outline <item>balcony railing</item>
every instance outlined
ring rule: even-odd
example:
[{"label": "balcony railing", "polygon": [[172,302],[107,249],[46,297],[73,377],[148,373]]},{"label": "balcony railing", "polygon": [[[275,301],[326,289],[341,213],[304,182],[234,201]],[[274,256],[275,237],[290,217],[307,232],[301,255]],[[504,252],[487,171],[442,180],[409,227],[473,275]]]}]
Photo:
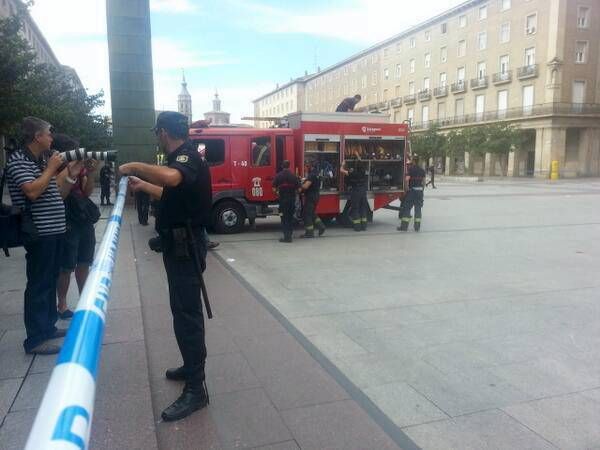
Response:
[{"label": "balcony railing", "polygon": [[425,123],[413,123],[411,128],[414,130],[424,129],[433,124],[437,124],[441,127],[456,126],[481,122],[492,122],[502,120],[513,120],[525,118],[529,119],[533,116],[545,116],[558,115],[562,116],[585,115],[598,117],[600,120],[600,104],[564,103],[547,103],[523,107],[494,111],[489,111],[482,113],[476,113],[446,118],[438,120],[430,120]]},{"label": "balcony railing", "polygon": [[393,107],[400,107],[402,104],[402,97],[398,97],[393,99],[390,101],[390,106]]},{"label": "balcony railing", "polygon": [[470,86],[472,90],[483,89],[488,87],[488,79],[487,75],[482,77],[476,78],[470,80]]},{"label": "balcony railing", "polygon": [[538,64],[533,64],[535,65],[531,65],[520,67],[517,70],[517,75],[518,79],[522,80],[525,79],[533,78],[538,76]]},{"label": "balcony railing", "polygon": [[451,92],[455,94],[462,93],[466,91],[466,84],[463,79],[451,84]]},{"label": "balcony railing", "polygon": [[404,96],[404,100],[403,98],[405,104],[414,104],[416,101],[416,94],[411,94]]},{"label": "balcony railing", "polygon": [[376,104],[377,109],[381,111],[382,110],[387,110],[389,109],[389,105],[388,101],[383,101]]},{"label": "balcony railing", "polygon": [[420,101],[427,101],[431,100],[431,93],[430,89],[424,89],[420,91],[419,90],[418,97]]},{"label": "balcony railing", "polygon": [[444,97],[448,95],[448,86],[442,86],[434,88],[434,95],[436,98],[443,97]]},{"label": "balcony railing", "polygon": [[493,74],[493,83],[496,85],[507,83],[510,83],[512,80],[512,72],[510,69],[509,71],[501,72]]}]

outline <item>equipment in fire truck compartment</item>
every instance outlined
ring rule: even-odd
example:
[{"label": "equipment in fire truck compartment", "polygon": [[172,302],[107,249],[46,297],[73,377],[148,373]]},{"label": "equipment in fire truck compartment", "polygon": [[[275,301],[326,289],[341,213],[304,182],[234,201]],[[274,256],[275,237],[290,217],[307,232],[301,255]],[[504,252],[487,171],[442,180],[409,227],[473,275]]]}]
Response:
[{"label": "equipment in fire truck compartment", "polygon": [[339,190],[339,169],[340,165],[339,150],[339,142],[310,142],[305,142],[304,163],[304,176],[308,175],[312,167],[316,165],[319,176],[320,184],[320,189],[325,192],[329,191],[331,192]]},{"label": "equipment in fire truck compartment", "polygon": [[369,189],[375,191],[402,189],[404,164],[403,157],[405,142],[404,140],[363,140],[347,139],[345,142],[344,154],[346,160],[359,160],[363,170],[367,171],[369,175]]}]

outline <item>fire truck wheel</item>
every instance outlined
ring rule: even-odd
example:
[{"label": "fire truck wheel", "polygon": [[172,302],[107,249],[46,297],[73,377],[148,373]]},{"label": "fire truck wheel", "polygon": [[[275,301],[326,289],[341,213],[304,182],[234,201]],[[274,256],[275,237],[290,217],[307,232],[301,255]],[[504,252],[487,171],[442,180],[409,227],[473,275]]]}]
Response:
[{"label": "fire truck wheel", "polygon": [[234,201],[224,201],[217,204],[213,211],[213,221],[217,233],[224,234],[230,234],[242,232],[246,218],[246,214],[242,205]]}]

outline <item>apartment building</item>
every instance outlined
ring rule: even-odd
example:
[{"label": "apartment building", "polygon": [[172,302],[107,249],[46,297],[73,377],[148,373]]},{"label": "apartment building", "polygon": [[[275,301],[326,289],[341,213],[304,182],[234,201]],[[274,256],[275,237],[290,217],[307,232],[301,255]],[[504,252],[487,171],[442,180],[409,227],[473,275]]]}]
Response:
[{"label": "apartment building", "polygon": [[[291,113],[303,110],[305,101],[305,81],[309,75],[304,75],[306,76],[291,80],[287,83],[282,85],[277,85],[276,89],[254,100],[254,117],[281,117]],[[255,127],[267,127],[272,125],[274,121],[264,120],[255,120]]]},{"label": "apartment building", "polygon": [[[529,138],[524,148],[510,153],[507,161],[508,175],[548,177],[552,160],[559,161],[560,175],[566,177],[600,175],[600,14],[600,3],[596,0],[471,0],[305,79],[305,96],[304,111],[332,111],[343,97],[359,93],[363,99],[360,105],[366,111],[387,113],[394,122],[410,121],[416,134],[436,122],[444,133],[465,126],[505,121],[520,127]],[[454,163],[472,165],[473,172],[491,175],[498,174],[502,166],[491,154],[478,160],[467,155],[463,161],[447,161],[446,171],[452,173]]]}]

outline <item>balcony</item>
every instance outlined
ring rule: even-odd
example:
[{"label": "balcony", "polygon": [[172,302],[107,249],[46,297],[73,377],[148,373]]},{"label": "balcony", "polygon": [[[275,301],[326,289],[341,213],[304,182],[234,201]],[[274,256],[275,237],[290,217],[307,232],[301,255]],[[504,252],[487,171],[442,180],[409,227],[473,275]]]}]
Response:
[{"label": "balcony", "polygon": [[493,84],[498,85],[512,82],[512,71],[508,70],[510,71],[501,72],[493,74]]},{"label": "balcony", "polygon": [[464,80],[460,80],[457,82],[452,84],[450,89],[452,93],[457,94],[466,92],[466,84]]},{"label": "balcony", "polygon": [[367,110],[370,112],[376,112],[378,110],[377,105],[378,104],[370,104],[367,106]]},{"label": "balcony", "polygon": [[431,100],[431,93],[430,89],[424,89],[419,91],[418,96],[419,100],[422,102]]},{"label": "balcony", "polygon": [[404,103],[407,104],[407,105],[416,103],[416,94],[412,94],[404,96]]},{"label": "balcony", "polygon": [[517,70],[517,78],[520,80],[528,79],[530,78],[534,78],[538,76],[538,64],[533,64],[535,65],[531,65],[520,67]]},{"label": "balcony", "polygon": [[377,109],[380,111],[388,110],[389,109],[389,105],[388,101],[383,101],[376,104]]},{"label": "balcony", "polygon": [[393,99],[390,101],[390,106],[393,107],[400,107],[402,104],[402,97],[398,97]]},{"label": "balcony", "polygon": [[487,75],[482,77],[476,78],[470,80],[470,86],[472,90],[484,89],[488,87],[488,79]]},{"label": "balcony", "polygon": [[434,97],[438,98],[442,97],[446,97],[448,94],[448,86],[442,86],[434,88]]}]

